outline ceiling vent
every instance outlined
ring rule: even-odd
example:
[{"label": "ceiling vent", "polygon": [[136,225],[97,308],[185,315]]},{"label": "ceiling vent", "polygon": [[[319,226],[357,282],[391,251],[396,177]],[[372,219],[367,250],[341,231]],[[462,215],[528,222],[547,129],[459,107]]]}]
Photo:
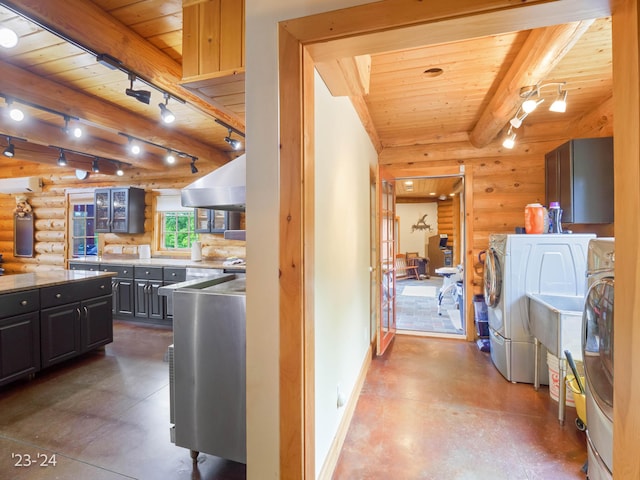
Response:
[{"label": "ceiling vent", "polygon": [[0,179],[0,193],[8,194],[25,193],[38,193],[42,192],[42,182],[40,177],[18,177],[16,178],[8,178]]}]

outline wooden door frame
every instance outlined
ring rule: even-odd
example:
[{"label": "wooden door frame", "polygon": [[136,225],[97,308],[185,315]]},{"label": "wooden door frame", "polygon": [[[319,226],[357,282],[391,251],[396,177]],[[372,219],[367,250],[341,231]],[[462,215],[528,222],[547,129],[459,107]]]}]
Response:
[{"label": "wooden door frame", "polygon": [[[279,23],[280,144],[280,234],[279,255],[280,273],[279,320],[280,332],[280,478],[292,479],[315,478],[315,466],[313,314],[313,246],[309,243],[313,237],[313,160],[313,71],[316,63],[331,62],[337,58],[434,43],[489,35],[488,29],[518,30],[608,15],[610,2],[606,0],[531,0],[525,3],[508,0],[452,0],[448,2],[416,2],[412,0],[384,0],[378,2],[309,16]],[[629,97],[638,100],[640,77],[638,73],[638,10],[635,0],[610,0],[616,8],[613,25],[614,45],[626,53],[620,56],[626,64],[614,58],[615,124],[616,134],[625,133],[625,140],[615,140],[616,222],[617,249],[620,254],[629,253],[628,261],[616,267],[616,275],[629,282],[627,287],[617,294],[617,310],[625,317],[616,328],[616,342],[627,357],[625,362],[616,362],[616,429],[614,433],[614,474],[631,473],[637,477],[640,470],[640,458],[634,452],[636,438],[640,429],[640,412],[634,408],[619,408],[631,405],[632,385],[636,393],[640,378],[633,378],[633,363],[640,364],[640,349],[631,349],[632,340],[640,340],[640,331],[632,326],[635,310],[632,295],[625,295],[640,282],[640,260],[636,254],[637,232],[640,228],[636,212],[640,209],[640,196],[633,194],[640,182],[637,160],[640,145],[638,105],[628,101]],[[623,198],[627,213],[622,211]]]}]

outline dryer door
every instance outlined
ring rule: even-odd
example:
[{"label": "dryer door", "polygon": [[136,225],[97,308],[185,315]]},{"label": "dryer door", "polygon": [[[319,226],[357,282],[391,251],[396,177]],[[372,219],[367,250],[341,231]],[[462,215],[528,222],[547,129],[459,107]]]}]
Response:
[{"label": "dryer door", "polygon": [[613,422],[613,350],[614,318],[614,278],[606,277],[591,285],[586,298],[583,319],[583,332],[582,345],[585,376],[590,388],[592,395],[601,411]]},{"label": "dryer door", "polygon": [[497,252],[494,248],[489,248],[486,253],[486,258],[484,264],[484,296],[487,306],[493,308],[497,307],[500,301],[500,297],[502,288],[502,270]]}]

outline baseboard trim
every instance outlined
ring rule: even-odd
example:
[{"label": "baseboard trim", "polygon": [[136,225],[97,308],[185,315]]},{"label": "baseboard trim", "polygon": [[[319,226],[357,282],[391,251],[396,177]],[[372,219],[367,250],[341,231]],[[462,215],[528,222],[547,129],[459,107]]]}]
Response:
[{"label": "baseboard trim", "polygon": [[318,478],[320,480],[330,480],[333,475],[336,466],[356,407],[357,402],[363,386],[372,358],[373,352],[371,344],[367,351],[354,388],[345,408],[346,409],[341,421]]}]

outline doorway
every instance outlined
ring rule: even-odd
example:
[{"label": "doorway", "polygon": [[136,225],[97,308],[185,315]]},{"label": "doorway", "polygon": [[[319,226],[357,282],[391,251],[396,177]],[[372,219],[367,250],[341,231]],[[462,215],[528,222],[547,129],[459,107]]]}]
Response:
[{"label": "doorway", "polygon": [[418,266],[417,277],[413,275],[399,276],[397,281],[396,320],[398,333],[415,335],[465,339],[468,322],[464,298],[464,257],[465,246],[464,223],[464,175],[448,175],[444,176],[417,176],[396,178],[396,214],[398,229],[396,252],[406,257],[406,262]]}]

